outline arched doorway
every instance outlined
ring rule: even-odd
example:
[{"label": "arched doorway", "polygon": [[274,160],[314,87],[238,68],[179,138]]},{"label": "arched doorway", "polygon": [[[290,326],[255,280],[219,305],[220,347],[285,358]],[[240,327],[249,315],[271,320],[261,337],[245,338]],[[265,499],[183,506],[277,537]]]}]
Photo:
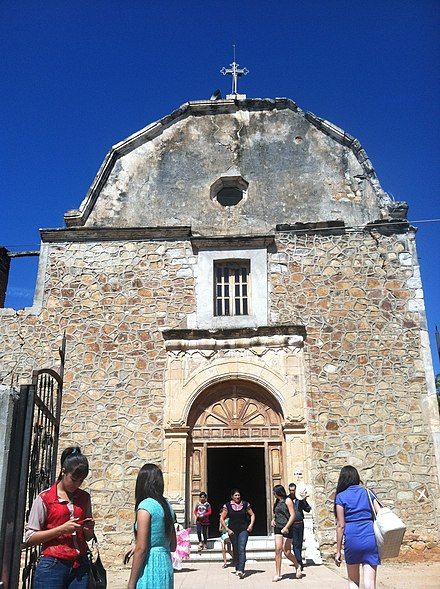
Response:
[{"label": "arched doorway", "polygon": [[218,535],[218,514],[222,505],[229,497],[229,490],[234,487],[240,488],[243,497],[250,502],[257,516],[254,535],[266,535],[269,531],[273,486],[284,480],[282,412],[278,403],[268,391],[257,384],[241,380],[229,380],[212,385],[202,393],[192,407],[188,419],[189,432],[187,453],[188,461],[187,502],[187,513],[191,513],[201,491],[207,491],[214,511],[213,516],[212,535]]}]

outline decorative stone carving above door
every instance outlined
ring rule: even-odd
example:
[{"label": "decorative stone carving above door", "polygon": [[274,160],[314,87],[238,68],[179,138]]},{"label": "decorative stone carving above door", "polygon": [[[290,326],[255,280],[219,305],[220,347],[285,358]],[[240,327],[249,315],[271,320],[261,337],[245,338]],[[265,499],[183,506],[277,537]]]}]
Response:
[{"label": "decorative stone carving above door", "polygon": [[281,408],[277,407],[273,399],[259,387],[248,383],[231,381],[212,387],[207,395],[200,396],[192,409],[188,422],[194,442],[198,439],[208,440],[224,440],[239,439],[243,442],[247,440],[266,440],[273,439],[280,440],[282,436],[281,419]]}]

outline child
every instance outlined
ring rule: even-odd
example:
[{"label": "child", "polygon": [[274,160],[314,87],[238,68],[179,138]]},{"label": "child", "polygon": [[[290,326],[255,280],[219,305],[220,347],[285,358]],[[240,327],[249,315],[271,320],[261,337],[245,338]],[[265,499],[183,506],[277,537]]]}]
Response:
[{"label": "child", "polygon": [[219,530],[221,534],[222,555],[223,557],[223,568],[227,568],[228,564],[226,554],[227,551],[233,560],[231,548],[231,541],[227,529],[229,522],[229,517],[224,520],[225,525],[224,527],[221,518],[220,521]]},{"label": "child", "polygon": [[171,554],[172,561],[174,570],[180,571],[182,568],[182,560],[188,560],[189,558],[191,548],[190,533],[190,528],[184,529],[177,523],[175,523],[175,527],[177,540],[177,544],[176,551]]},{"label": "child", "polygon": [[[199,552],[203,549],[207,549],[207,545],[208,533],[210,522],[210,515],[212,514],[212,510],[210,505],[207,500],[207,495],[202,491],[199,495],[200,501],[195,505],[194,513],[196,521],[196,526],[199,543]],[[201,540],[203,535],[203,541]]]}]

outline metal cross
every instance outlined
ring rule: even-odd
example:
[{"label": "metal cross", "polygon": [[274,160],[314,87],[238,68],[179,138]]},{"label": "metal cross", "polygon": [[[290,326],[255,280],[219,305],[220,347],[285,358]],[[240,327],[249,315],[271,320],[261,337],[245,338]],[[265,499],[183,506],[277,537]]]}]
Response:
[{"label": "metal cross", "polygon": [[234,59],[230,66],[232,67],[228,68],[223,67],[220,71],[223,75],[228,75],[228,74],[232,76],[232,94],[237,95],[237,82],[239,77],[247,75],[250,71],[246,68],[239,68],[239,64],[235,60],[235,44],[234,47]]}]

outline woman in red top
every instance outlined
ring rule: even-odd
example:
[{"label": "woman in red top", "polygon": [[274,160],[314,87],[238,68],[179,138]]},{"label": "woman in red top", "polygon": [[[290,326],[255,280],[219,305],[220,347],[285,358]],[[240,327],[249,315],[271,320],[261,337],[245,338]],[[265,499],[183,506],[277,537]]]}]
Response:
[{"label": "woman in red top", "polygon": [[61,471],[57,481],[48,489],[42,492],[33,502],[25,533],[25,541],[28,546],[42,544],[42,556],[36,568],[33,585],[33,589],[86,589],[88,584],[89,570],[87,555],[87,542],[94,536],[94,522],[92,516],[90,495],[79,488],[88,474],[89,466],[87,459],[81,452],[80,447],[69,447],[64,450],[61,457]]}]

